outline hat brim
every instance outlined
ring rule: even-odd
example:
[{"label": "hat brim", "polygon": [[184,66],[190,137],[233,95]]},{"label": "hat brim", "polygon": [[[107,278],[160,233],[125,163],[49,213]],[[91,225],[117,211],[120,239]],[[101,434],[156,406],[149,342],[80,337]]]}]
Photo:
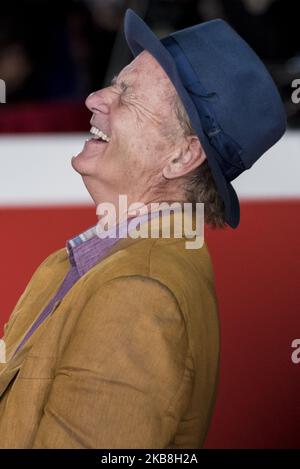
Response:
[{"label": "hat brim", "polygon": [[125,16],[124,28],[125,37],[128,45],[134,57],[135,57],[145,49],[154,57],[164,70],[170,79],[182,101],[191,122],[193,128],[197,134],[204,150],[215,182],[219,193],[223,200],[225,205],[225,218],[227,223],[233,228],[238,227],[240,216],[240,210],[238,197],[231,183],[227,181],[221,170],[217,160],[216,152],[209,142],[203,130],[201,122],[196,108],[193,101],[184,86],[179,75],[174,59],[158,38],[141,18],[132,9],[127,9]]}]

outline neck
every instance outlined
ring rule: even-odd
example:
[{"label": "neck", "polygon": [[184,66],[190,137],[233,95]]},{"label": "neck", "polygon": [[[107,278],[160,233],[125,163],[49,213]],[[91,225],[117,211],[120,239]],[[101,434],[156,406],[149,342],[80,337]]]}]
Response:
[{"label": "neck", "polygon": [[160,210],[165,207],[166,208],[174,204],[183,206],[184,200],[173,199],[160,197],[153,198],[151,201],[145,202],[130,202],[128,196],[124,194],[119,194],[117,198],[117,203],[113,202],[109,202],[98,203],[96,211],[98,222],[101,226],[108,224],[112,226],[119,224],[127,219],[140,216]]}]

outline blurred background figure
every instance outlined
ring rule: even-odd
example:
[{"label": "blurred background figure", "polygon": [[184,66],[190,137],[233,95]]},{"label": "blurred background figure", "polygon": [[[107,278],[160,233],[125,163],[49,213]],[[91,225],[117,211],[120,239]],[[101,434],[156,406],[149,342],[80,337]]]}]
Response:
[{"label": "blurred background figure", "polygon": [[[290,126],[300,126],[300,116],[299,107],[294,106],[291,100],[291,81],[300,76],[300,42],[297,36],[300,4],[296,2],[292,4],[283,0],[142,0],[65,0],[58,2],[47,0],[21,0],[16,8],[15,2],[3,2],[1,7],[0,26],[0,76],[7,84],[7,104],[36,103],[54,101],[82,101],[91,91],[107,84],[113,74],[117,73],[131,58],[122,35],[122,18],[127,7],[132,7],[141,15],[160,38],[172,30],[184,28],[195,23],[219,17],[226,19],[253,48],[264,61],[276,81],[285,102]],[[0,131],[9,131],[3,123],[5,109],[1,109]],[[74,131],[72,124],[61,130]],[[82,131],[87,129],[83,120]]]},{"label": "blurred background figure", "polygon": [[3,0],[0,12],[0,78],[6,82],[6,104],[0,104],[0,244],[1,248],[0,279],[0,338],[3,325],[35,269],[48,254],[65,245],[65,241],[97,222],[94,207],[82,185],[81,178],[71,169],[70,158],[80,150],[90,128],[90,114],[83,103],[88,94],[109,84],[111,80],[132,58],[124,38],[122,28],[124,12],[129,7],[135,10],[159,37],[179,29],[216,18],[224,18],[250,44],[264,62],[274,79],[284,102],[288,121],[288,130],[285,136],[247,172],[232,182],[241,200],[241,223],[237,230],[227,229],[220,239],[218,231],[206,230],[205,235],[213,261],[220,312],[222,357],[219,392],[211,428],[206,441],[206,448],[299,448],[299,424],[300,360],[291,359],[293,352],[292,343],[300,334],[299,304],[300,252],[298,233],[300,222],[300,104],[292,101],[292,82],[297,79],[300,87],[300,44],[299,31],[300,3],[281,0],[23,0],[16,2]]}]

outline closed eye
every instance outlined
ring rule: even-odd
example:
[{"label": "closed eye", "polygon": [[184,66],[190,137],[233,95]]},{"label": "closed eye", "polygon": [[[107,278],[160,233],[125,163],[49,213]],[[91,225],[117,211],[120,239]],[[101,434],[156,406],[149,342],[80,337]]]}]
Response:
[{"label": "closed eye", "polygon": [[129,88],[129,84],[127,83],[123,80],[118,83],[118,78],[119,77],[115,76],[114,77],[111,81],[111,86],[114,86],[118,87],[124,92]]},{"label": "closed eye", "polygon": [[122,91],[126,91],[128,89],[129,85],[126,83],[122,81],[120,84],[120,86],[122,90]]}]

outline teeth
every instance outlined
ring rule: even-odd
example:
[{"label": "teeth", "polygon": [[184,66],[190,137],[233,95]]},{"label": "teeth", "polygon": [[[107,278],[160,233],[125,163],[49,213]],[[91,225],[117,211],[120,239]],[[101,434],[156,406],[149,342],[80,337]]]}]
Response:
[{"label": "teeth", "polygon": [[110,137],[107,136],[107,135],[97,128],[93,126],[92,128],[91,126],[90,132],[91,134],[97,136],[95,137],[100,138],[105,141],[108,142],[110,141]]}]

